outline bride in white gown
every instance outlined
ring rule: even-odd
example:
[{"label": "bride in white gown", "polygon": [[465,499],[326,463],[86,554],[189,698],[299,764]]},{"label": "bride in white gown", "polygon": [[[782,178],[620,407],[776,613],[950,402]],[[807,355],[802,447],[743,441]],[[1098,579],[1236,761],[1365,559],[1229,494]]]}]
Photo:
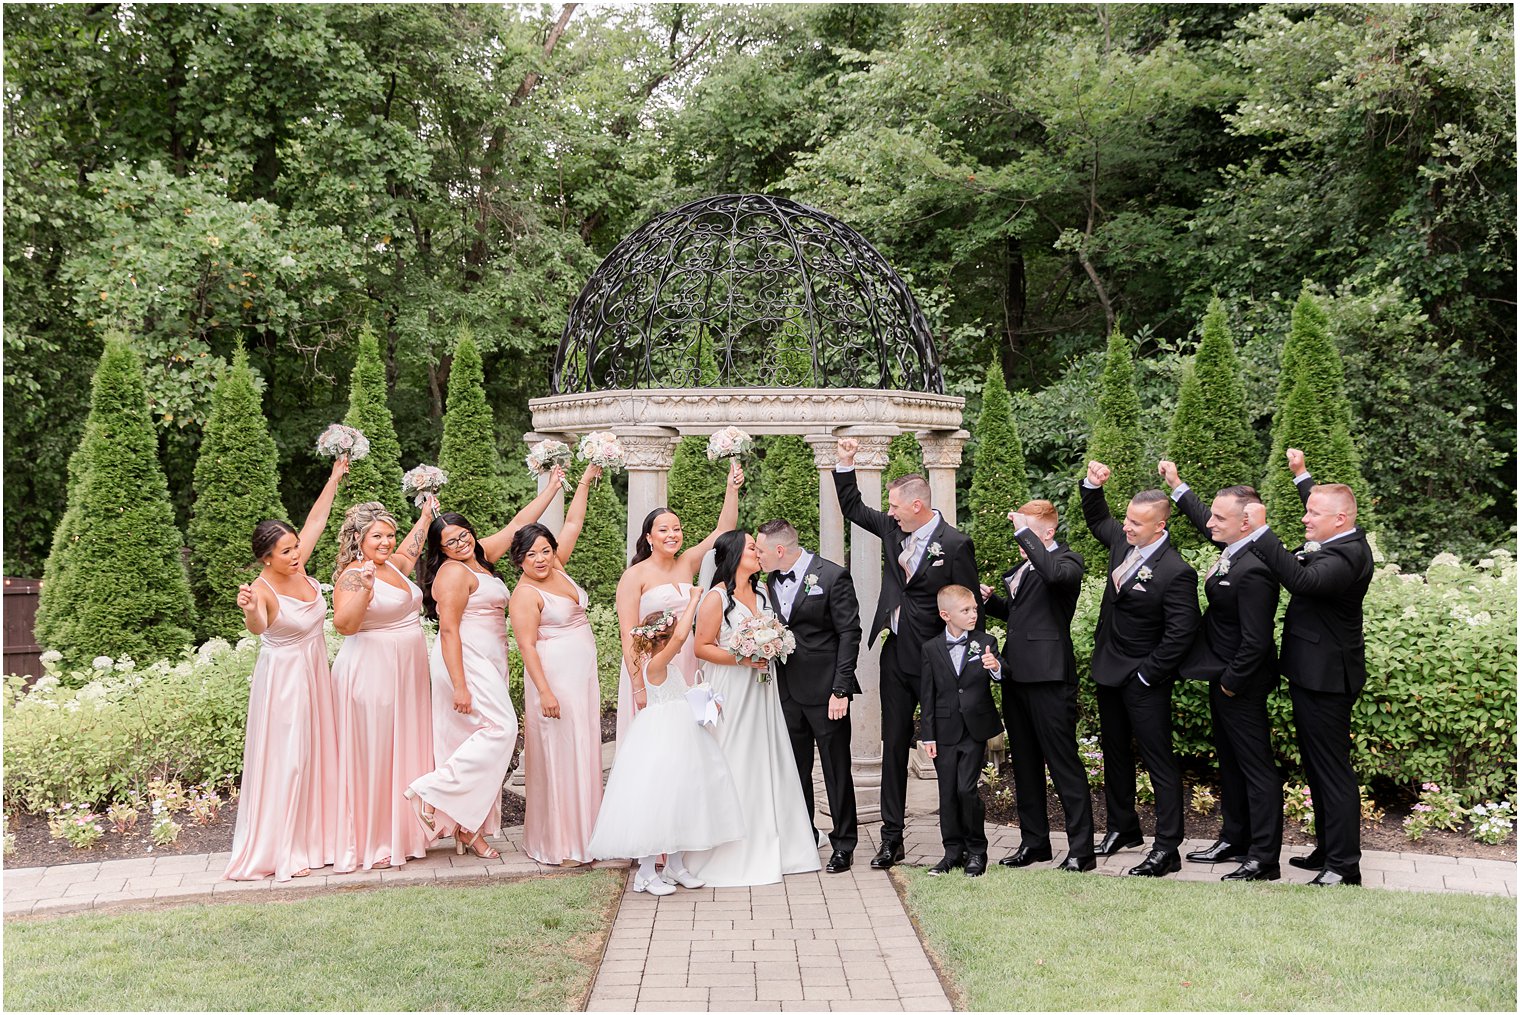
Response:
[{"label": "bride in white gown", "polygon": [[748,617],[771,612],[768,603],[755,592],[754,579],[761,565],[754,539],[738,530],[724,533],[715,544],[716,566],[712,586],[699,607],[696,632],[697,652],[707,683],[723,698],[722,718],[717,727],[718,740],[732,772],[747,830],[745,837],[709,851],[687,855],[688,867],[712,887],[751,886],[778,883],[784,875],[821,869],[811,814],[807,813],[774,676],[768,664],[737,663],[728,649],[735,627]]}]

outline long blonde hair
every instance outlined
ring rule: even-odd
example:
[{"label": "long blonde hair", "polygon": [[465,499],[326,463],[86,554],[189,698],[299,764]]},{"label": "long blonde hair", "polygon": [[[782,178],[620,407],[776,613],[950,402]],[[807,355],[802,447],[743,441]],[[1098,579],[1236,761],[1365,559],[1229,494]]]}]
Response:
[{"label": "long blonde hair", "polygon": [[355,504],[347,510],[338,534],[339,547],[333,577],[334,583],[345,569],[362,558],[361,543],[368,530],[377,522],[390,525],[394,531],[399,532],[399,527],[394,517],[379,500]]}]

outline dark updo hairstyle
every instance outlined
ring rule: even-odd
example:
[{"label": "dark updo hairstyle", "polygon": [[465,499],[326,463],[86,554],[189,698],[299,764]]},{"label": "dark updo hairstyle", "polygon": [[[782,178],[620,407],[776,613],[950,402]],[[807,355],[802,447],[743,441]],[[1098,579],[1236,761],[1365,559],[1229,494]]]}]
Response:
[{"label": "dark updo hairstyle", "polygon": [[522,563],[540,537],[545,538],[553,551],[557,553],[558,547],[556,536],[548,528],[538,523],[531,523],[521,527],[514,535],[509,550],[511,560],[514,566],[521,569]]},{"label": "dark updo hairstyle", "polygon": [[251,539],[251,548],[256,561],[261,561],[272,553],[285,534],[299,534],[288,522],[272,519],[262,521],[255,526]]},{"label": "dark updo hairstyle", "polygon": [[465,517],[455,512],[444,512],[437,516],[429,526],[424,557],[418,568],[418,583],[422,591],[424,612],[430,619],[437,620],[437,607],[432,592],[432,585],[443,563],[449,559],[444,552],[442,542],[442,531],[449,526],[458,526],[468,531],[473,539],[473,554],[475,559],[487,573],[494,575],[496,570],[485,555],[478,537],[473,528]]},{"label": "dark updo hairstyle", "polygon": [[[714,547],[715,567],[710,589],[722,585],[727,593],[723,616],[725,620],[733,604],[737,581],[737,568],[746,549],[748,534],[744,529],[735,529],[719,535]],[[759,570],[749,577],[750,588],[757,591]]]},{"label": "dark updo hairstyle", "polygon": [[629,562],[630,567],[652,557],[652,547],[649,537],[656,519],[661,515],[666,513],[677,515],[674,511],[664,505],[652,510],[646,517],[642,525],[640,534],[636,542],[634,557]]}]

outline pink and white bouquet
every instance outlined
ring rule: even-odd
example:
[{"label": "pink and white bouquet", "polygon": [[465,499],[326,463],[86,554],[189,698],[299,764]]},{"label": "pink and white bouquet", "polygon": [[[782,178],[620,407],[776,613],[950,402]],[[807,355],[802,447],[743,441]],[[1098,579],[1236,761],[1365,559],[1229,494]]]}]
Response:
[{"label": "pink and white bouquet", "polygon": [[402,477],[402,491],[404,496],[411,497],[415,506],[421,509],[427,497],[437,495],[442,486],[448,482],[447,473],[435,466],[423,464],[410,470]]},{"label": "pink and white bouquet", "polygon": [[578,445],[578,457],[582,460],[599,467],[607,474],[614,474],[622,470],[626,463],[626,452],[618,437],[610,431],[594,431],[583,436]]},{"label": "pink and white bouquet", "polygon": [[[736,626],[732,640],[728,647],[738,658],[766,662],[784,661],[797,647],[793,634],[780,619],[770,613],[744,619]],[[757,671],[757,681],[764,682],[770,678],[770,667],[764,670]]]},{"label": "pink and white bouquet", "polygon": [[[563,442],[546,439],[533,446],[525,460],[529,471],[537,477],[549,472],[556,466],[567,471],[572,461],[570,448]],[[562,488],[567,491],[571,488],[568,477],[561,477]]]},{"label": "pink and white bouquet", "polygon": [[366,457],[370,450],[369,441],[361,431],[343,424],[334,423],[327,428],[316,440],[316,451],[327,457],[345,457],[351,462],[357,461]]},{"label": "pink and white bouquet", "polygon": [[714,461],[721,459],[739,457],[751,451],[754,443],[753,436],[731,425],[714,433],[710,438],[706,453],[709,460]]}]

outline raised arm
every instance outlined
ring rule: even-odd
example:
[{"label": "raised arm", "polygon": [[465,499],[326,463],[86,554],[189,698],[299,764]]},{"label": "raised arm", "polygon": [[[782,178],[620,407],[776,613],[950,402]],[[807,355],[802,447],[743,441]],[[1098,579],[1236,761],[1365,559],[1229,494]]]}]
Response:
[{"label": "raised arm", "polygon": [[513,537],[522,526],[538,521],[562,489],[564,472],[558,465],[551,470],[548,481],[534,499],[514,516],[505,527],[491,535],[480,539],[479,544],[486,558],[493,564],[508,552]]},{"label": "raised arm", "polygon": [[582,475],[574,496],[568,508],[564,524],[558,536],[557,558],[561,564],[567,563],[584,526],[591,484],[599,478],[602,472],[601,467],[589,464]]},{"label": "raised arm", "polygon": [[643,707],[643,703],[639,700],[645,693],[643,678],[638,667],[637,653],[634,647],[631,631],[641,623],[638,608],[641,595],[640,580],[635,569],[631,569],[624,572],[618,583],[615,598],[615,604],[619,625],[621,649],[624,669],[629,676],[635,709]]},{"label": "raised arm", "polygon": [[303,571],[326,527],[339,483],[349,470],[349,462],[346,456],[335,457],[333,468],[327,482],[309,512],[298,537],[298,554]]},{"label": "raised arm", "polygon": [[1301,558],[1286,550],[1273,530],[1267,529],[1250,544],[1250,549],[1267,564],[1281,584],[1291,593],[1315,596],[1333,596],[1351,589],[1362,576],[1362,569],[1342,553],[1320,551]]},{"label": "raised arm", "polygon": [[404,539],[399,541],[390,558],[391,562],[404,574],[409,574],[425,551],[427,532],[438,510],[437,498],[429,494],[424,501],[422,510],[417,521]]},{"label": "raised arm", "polygon": [[519,652],[523,660],[526,678],[533,682],[538,691],[542,715],[546,718],[560,719],[560,705],[547,680],[537,645],[538,633],[543,605],[542,596],[524,581],[519,583],[512,596],[508,611]]},{"label": "raised arm", "polygon": [[1094,536],[1111,550],[1126,543],[1122,527],[1112,516],[1102,488],[1111,475],[1111,470],[1100,462],[1091,461],[1084,479],[1080,484],[1080,498],[1085,522]]},{"label": "raised arm", "polygon": [[714,530],[704,540],[680,554],[679,562],[693,578],[698,574],[704,557],[714,546],[718,537],[736,527],[738,519],[738,494],[744,482],[744,472],[737,458],[732,458],[730,464],[723,505]]},{"label": "raised arm", "polygon": [[836,492],[842,513],[845,519],[885,540],[888,532],[898,527],[896,521],[889,515],[865,504],[861,497],[853,470],[855,456],[859,448],[859,442],[853,438],[840,438],[836,445],[836,454],[839,468],[833,472]]},{"label": "raised arm", "polygon": [[661,678],[659,683],[663,683],[668,665],[677,655],[691,631],[693,618],[696,613],[700,597],[700,590],[694,586],[690,592],[689,600],[680,616],[675,620],[671,635],[664,646],[652,655],[646,670],[652,677],[656,675]]},{"label": "raised arm", "polygon": [[[1209,511],[1193,491],[1181,478],[1175,463],[1168,460],[1160,460],[1158,464],[1158,472],[1172,493],[1174,501],[1196,530],[1216,546],[1222,549],[1228,544],[1215,541],[1207,525]],[[1176,493],[1181,488],[1181,494]]]},{"label": "raised arm", "polygon": [[1073,555],[1053,553],[1044,546],[1027,525],[1015,533],[1016,540],[1023,549],[1032,569],[1038,573],[1047,585],[1054,587],[1080,587],[1084,574],[1082,566]]}]

